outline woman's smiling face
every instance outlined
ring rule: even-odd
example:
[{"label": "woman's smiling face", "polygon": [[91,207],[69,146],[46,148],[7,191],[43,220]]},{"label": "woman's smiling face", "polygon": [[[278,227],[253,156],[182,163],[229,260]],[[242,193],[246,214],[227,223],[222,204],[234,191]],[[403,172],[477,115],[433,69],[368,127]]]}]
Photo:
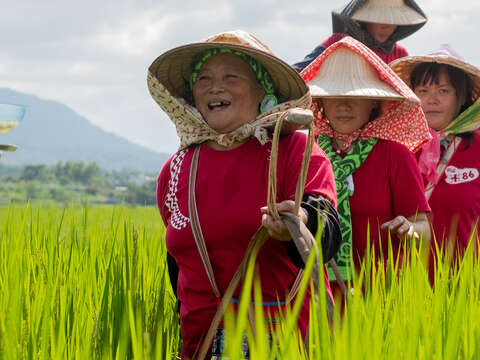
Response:
[{"label": "woman's smiling face", "polygon": [[265,94],[263,87],[258,83],[251,67],[239,56],[229,53],[225,53],[212,56],[203,64],[198,73],[196,81],[193,86],[193,93],[195,105],[207,123],[215,130],[220,133],[228,133],[237,129],[246,123],[254,121],[258,113],[259,106]]}]

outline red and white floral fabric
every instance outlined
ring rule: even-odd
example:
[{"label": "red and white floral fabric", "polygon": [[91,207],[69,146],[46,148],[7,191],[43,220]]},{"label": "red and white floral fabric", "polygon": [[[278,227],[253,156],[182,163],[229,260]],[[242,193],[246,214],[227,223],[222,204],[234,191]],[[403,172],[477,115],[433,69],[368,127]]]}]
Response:
[{"label": "red and white floral fabric", "polygon": [[[374,53],[367,47],[351,37],[345,37],[328,48],[301,72],[301,76],[307,83],[316,77],[325,59],[341,47],[347,47],[366,59],[378,73],[380,79],[388,84],[405,99],[401,101],[383,101],[380,115],[374,120],[364,126],[357,138],[362,139],[376,138],[394,141],[403,144],[413,152],[419,150],[431,137],[426,119],[421,107],[420,101],[407,85]],[[321,113],[317,107],[313,104],[312,109],[315,115],[315,127],[316,135],[323,133],[331,137],[335,135],[326,118],[322,117]]]}]

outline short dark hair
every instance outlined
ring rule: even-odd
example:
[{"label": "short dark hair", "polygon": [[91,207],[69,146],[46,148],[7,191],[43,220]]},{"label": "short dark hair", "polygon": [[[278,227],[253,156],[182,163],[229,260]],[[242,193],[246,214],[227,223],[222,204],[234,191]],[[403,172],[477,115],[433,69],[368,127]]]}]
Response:
[{"label": "short dark hair", "polygon": [[463,102],[459,108],[459,113],[461,113],[473,104],[472,99],[471,81],[467,74],[463,70],[446,64],[442,64],[434,62],[424,62],[415,67],[412,72],[410,78],[411,87],[413,90],[418,86],[424,86],[431,83],[438,84],[440,72],[445,69],[450,81],[456,92],[457,98],[459,101]]}]

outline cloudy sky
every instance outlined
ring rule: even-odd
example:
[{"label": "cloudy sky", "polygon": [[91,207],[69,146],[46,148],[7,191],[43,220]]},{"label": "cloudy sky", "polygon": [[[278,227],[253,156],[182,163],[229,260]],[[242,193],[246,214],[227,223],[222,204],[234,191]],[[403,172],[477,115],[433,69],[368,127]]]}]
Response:
[{"label": "cloudy sky", "polygon": [[[331,33],[330,10],[344,4],[348,0],[306,0],[302,1],[268,0],[204,0],[200,1],[182,0],[81,0],[3,0],[0,15],[0,86],[62,102],[100,127],[158,151],[173,153],[178,144],[174,127],[150,97],[146,85],[146,71],[151,62],[163,52],[177,46],[201,40],[212,34],[228,30],[243,29],[254,34],[265,43],[280,57],[290,63],[297,61]],[[480,0],[416,0],[430,19],[421,30],[401,42],[412,55],[420,55],[437,48],[441,43],[448,43],[468,61],[480,67],[480,47],[471,41],[480,37]]]}]

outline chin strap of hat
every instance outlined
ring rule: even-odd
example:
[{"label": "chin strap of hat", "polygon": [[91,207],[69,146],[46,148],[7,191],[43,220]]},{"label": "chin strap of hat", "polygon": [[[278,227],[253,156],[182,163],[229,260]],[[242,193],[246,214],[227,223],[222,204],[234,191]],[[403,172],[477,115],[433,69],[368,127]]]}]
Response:
[{"label": "chin strap of hat", "polygon": [[[318,290],[318,268],[319,264],[318,249],[315,239],[298,216],[305,186],[309,163],[314,143],[313,124],[313,116],[311,111],[298,108],[294,108],[284,112],[276,124],[273,136],[269,169],[267,204],[270,215],[276,219],[283,220],[290,232],[293,240],[297,246],[306,244],[317,253],[317,259],[312,274],[314,288]],[[282,213],[278,211],[276,202],[277,184],[277,164],[279,139],[284,125],[302,126],[308,129],[308,141],[303,155],[302,168],[298,178],[295,197],[295,215],[290,213]],[[239,283],[245,276],[249,262],[254,262],[259,251],[269,237],[267,228],[261,226],[254,235],[247,248],[244,258],[236,271],[220,301],[218,308],[198,354],[197,359],[204,360],[211,345],[215,332],[218,327]],[[198,162],[199,146],[196,147],[192,162],[190,176],[189,195],[192,199],[192,207],[195,202],[194,195],[195,175]],[[287,297],[286,303],[292,300],[296,295],[303,271],[301,271]],[[255,333],[255,327],[251,310],[249,315],[252,332]],[[190,217],[197,217],[192,223],[198,223],[198,213],[190,211]],[[308,260],[302,256],[304,263]]]}]

